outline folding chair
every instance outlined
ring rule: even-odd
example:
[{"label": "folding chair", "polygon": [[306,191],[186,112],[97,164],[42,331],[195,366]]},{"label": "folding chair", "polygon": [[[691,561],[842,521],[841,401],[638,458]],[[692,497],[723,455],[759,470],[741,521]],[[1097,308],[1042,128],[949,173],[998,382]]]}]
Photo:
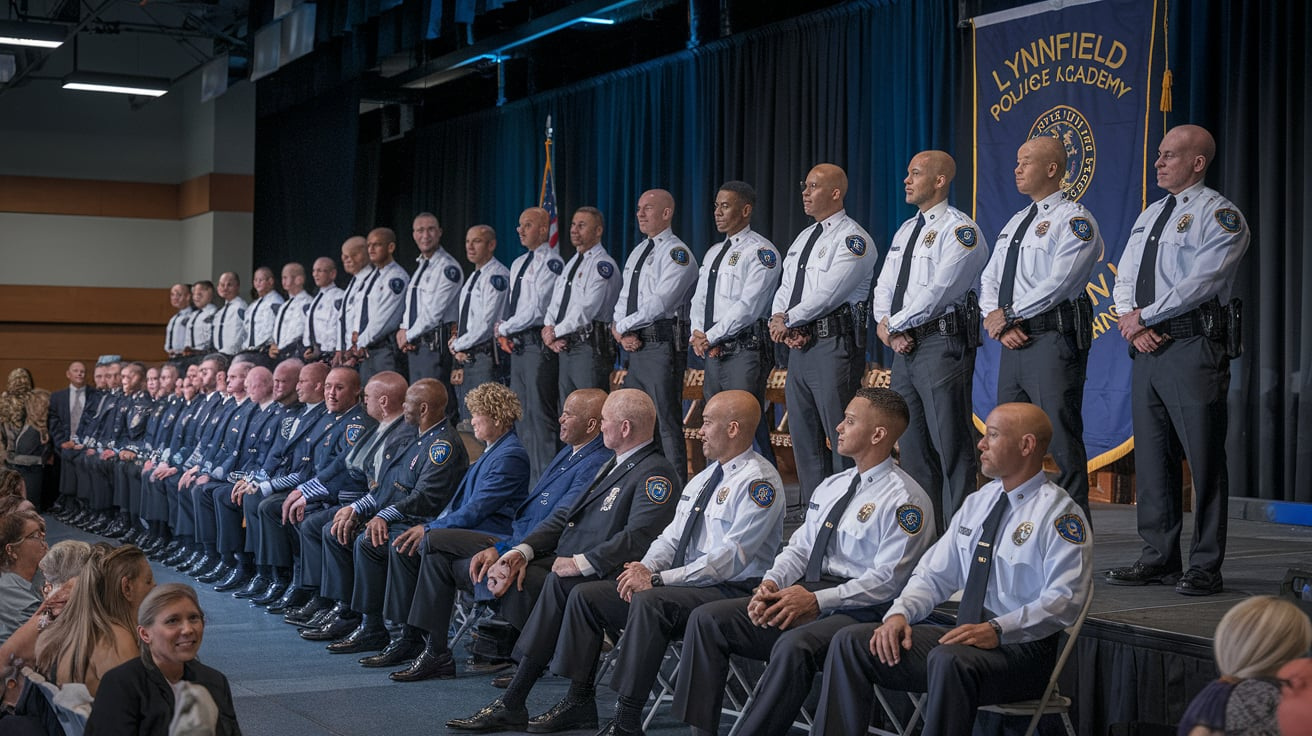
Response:
[{"label": "folding chair", "polygon": [[492,615],[491,609],[483,602],[476,601],[462,590],[455,601],[451,626],[455,630],[448,643],[448,650],[452,651],[465,635],[475,628],[479,622]]},{"label": "folding chair", "polygon": [[[736,719],[730,731],[728,736],[739,736],[743,725],[743,716],[756,700],[760,679],[758,678],[757,683],[750,690],[747,698],[740,708],[735,711],[731,711],[727,709],[722,709],[722,713],[734,715]],[[799,711],[799,718],[793,722],[792,726],[809,732],[813,723],[813,716],[803,706]],[[737,678],[740,684],[746,689],[746,678],[731,660],[730,669],[731,677]]]}]

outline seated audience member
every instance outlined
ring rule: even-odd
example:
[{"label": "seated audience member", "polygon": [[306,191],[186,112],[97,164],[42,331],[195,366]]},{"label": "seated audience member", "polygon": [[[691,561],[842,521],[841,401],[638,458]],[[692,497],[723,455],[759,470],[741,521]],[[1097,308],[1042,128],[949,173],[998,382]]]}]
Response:
[{"label": "seated audience member", "polygon": [[1278,735],[1276,708],[1281,698],[1276,674],[1284,664],[1307,653],[1312,644],[1312,621],[1292,602],[1271,596],[1254,596],[1239,603],[1228,611],[1217,626],[1213,645],[1220,678],[1207,685],[1189,704],[1178,728],[1179,736]]},{"label": "seated audience member", "polygon": [[1312,736],[1312,658],[1302,657],[1286,664],[1278,671],[1277,676],[1282,687],[1282,693],[1277,711],[1278,721],[1281,736]]},{"label": "seated audience member", "polygon": [[52,545],[39,565],[44,581],[43,590],[46,597],[77,577],[82,571],[92,551],[91,544],[81,540],[67,539]]},{"label": "seated audience member", "polygon": [[[969,495],[940,538],[921,560],[880,624],[856,624],[836,633],[826,658],[820,703],[813,734],[850,734],[853,724],[869,724],[873,703],[871,685],[926,694],[924,734],[971,734],[977,706],[1038,697],[1054,667],[1061,630],[1075,622],[1091,586],[1092,545],[1083,512],[1064,489],[1046,480],[1042,464],[1054,430],[1044,411],[1027,403],[1005,403],[990,412],[980,447],[983,473],[996,479]],[[955,622],[939,621],[931,614],[957,591],[963,591]]]},{"label": "seated audience member", "polygon": [[[22,475],[16,470],[8,468],[0,468],[0,499],[14,498],[20,500],[26,500],[25,481]],[[18,507],[9,507],[12,511]]]},{"label": "seated audience member", "polygon": [[138,652],[134,628],[135,612],[146,595],[154,586],[153,572],[144,553],[132,544],[113,548],[103,543],[96,546],[78,578],[69,601],[63,612],[38,638],[36,668],[53,684],[83,683],[93,698],[97,692],[102,676],[111,669],[133,658]]},{"label": "seated audience member", "polygon": [[50,436],[46,426],[50,400],[50,392],[43,389],[35,389],[28,392],[23,402],[25,412],[21,425],[12,434],[6,430],[6,436],[3,441],[8,449],[4,462],[7,469],[20,473],[26,488],[26,496],[35,505],[40,506],[43,484],[45,458],[50,448]]},{"label": "seated audience member", "polygon": [[85,732],[89,736],[96,734],[137,734],[141,736],[164,736],[169,733],[182,692],[187,700],[198,696],[203,702],[207,694],[217,708],[217,718],[209,732],[221,736],[240,735],[228,680],[223,674],[196,660],[203,639],[205,619],[194,590],[186,584],[170,583],[156,587],[142,601],[137,618],[137,635],[141,641],[141,655],[107,672],[103,678]]},{"label": "seated audience member", "polygon": [[0,517],[0,644],[4,643],[26,622],[31,619],[42,603],[42,581],[39,575],[39,565],[48,550],[45,532],[45,524],[39,514],[30,510],[15,510]]}]

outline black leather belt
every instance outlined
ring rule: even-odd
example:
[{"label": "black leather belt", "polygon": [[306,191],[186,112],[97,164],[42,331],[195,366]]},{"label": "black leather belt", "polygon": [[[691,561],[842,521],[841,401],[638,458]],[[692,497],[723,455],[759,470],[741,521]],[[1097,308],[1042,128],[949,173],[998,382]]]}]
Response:
[{"label": "black leather belt", "polygon": [[741,331],[735,335],[712,346],[719,349],[719,358],[728,357],[742,350],[759,350],[763,347],[762,336],[767,333],[768,328],[764,320],[759,320],[748,328]]},{"label": "black leather belt", "polygon": [[1045,312],[1023,321],[1023,326],[1026,333],[1032,335],[1052,331],[1056,331],[1062,334],[1069,334],[1075,330],[1075,307],[1072,301],[1065,301],[1050,309]]},{"label": "black leather belt", "polygon": [[647,326],[632,331],[643,343],[672,342],[676,341],[676,334],[677,324],[675,319],[659,320]]},{"label": "black leather belt", "polygon": [[851,334],[853,330],[851,318],[851,311],[849,305],[845,304],[830,313],[814,321],[807,326],[816,339],[835,337]]},{"label": "black leather belt", "polygon": [[508,337],[513,341],[521,342],[525,344],[542,344],[542,337],[541,335],[543,327],[539,325],[517,332],[513,333]]},{"label": "black leather belt", "polygon": [[492,353],[495,347],[494,341],[489,340],[478,344],[477,344],[463,351],[471,355],[488,355]]},{"label": "black leather belt", "polygon": [[448,323],[439,323],[436,327],[413,340],[418,345],[433,351],[446,351],[446,346],[444,336],[449,334]]},{"label": "black leather belt", "polygon": [[1219,332],[1216,325],[1218,317],[1219,305],[1216,301],[1211,301],[1204,304],[1190,311],[1151,326],[1154,330],[1167,335],[1177,340],[1181,340],[1199,336],[1211,337]]}]

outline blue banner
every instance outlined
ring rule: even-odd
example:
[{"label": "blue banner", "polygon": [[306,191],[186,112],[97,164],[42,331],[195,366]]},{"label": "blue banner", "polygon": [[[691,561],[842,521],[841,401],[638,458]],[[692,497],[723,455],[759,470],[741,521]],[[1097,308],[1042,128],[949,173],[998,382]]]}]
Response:
[{"label": "blue banner", "polygon": [[[974,198],[972,214],[992,244],[1009,218],[1031,201],[1015,189],[1013,174],[1018,146],[1039,134],[1059,137],[1069,158],[1064,184],[1068,196],[1089,208],[1099,224],[1107,248],[1086,288],[1094,307],[1093,332],[1083,409],[1090,472],[1120,458],[1133,448],[1130,396],[1130,363],[1125,342],[1119,335],[1112,293],[1116,266],[1133,223],[1147,202],[1162,195],[1149,175],[1161,135],[1161,115],[1155,112],[1161,73],[1162,37],[1156,32],[1157,2],[1142,0],[1067,0],[1037,3],[973,19],[974,45]],[[1000,344],[986,337],[977,357],[973,396],[977,423],[995,407]]]}]

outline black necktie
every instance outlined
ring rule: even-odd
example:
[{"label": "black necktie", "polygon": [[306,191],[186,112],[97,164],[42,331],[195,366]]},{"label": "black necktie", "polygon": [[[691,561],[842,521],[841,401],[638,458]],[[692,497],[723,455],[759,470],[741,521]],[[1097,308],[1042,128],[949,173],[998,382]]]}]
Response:
[{"label": "black necktie", "polygon": [[1145,243],[1136,281],[1135,303],[1138,308],[1143,308],[1151,304],[1155,299],[1155,264],[1157,257],[1160,236],[1166,224],[1176,205],[1176,197],[1169,194],[1165,204],[1154,224]]},{"label": "black necktie", "polygon": [[649,237],[635,263],[630,276],[626,307],[626,315],[632,315],[637,309],[640,278],[644,263],[651,253],[654,247],[654,240]]},{"label": "black necktie", "polygon": [[279,311],[278,319],[273,340],[276,347],[281,342],[282,328],[286,315],[289,310],[286,308],[293,302],[289,299]]},{"label": "black necktie", "polygon": [[821,223],[817,222],[798,260],[788,309],[793,309],[802,299],[805,276],[805,270],[811,253],[823,231]]},{"label": "black necktie", "polygon": [[1002,493],[983,524],[982,531],[968,575],[958,612],[958,625],[982,623],[985,597],[988,586],[998,527],[1009,506],[1007,493]]},{"label": "black necktie", "polygon": [[1030,225],[1037,215],[1037,204],[1032,204],[1027,215],[1016,230],[1011,239],[999,288],[998,303],[999,308],[1010,307],[1013,301],[1014,284],[1021,243]]},{"label": "black necktie", "polygon": [[576,254],[573,265],[568,273],[559,307],[556,315],[554,321],[559,323],[565,316],[571,294],[573,280],[578,271],[583,259],[583,254]]},{"label": "black necktie", "polygon": [[715,298],[715,291],[719,268],[731,246],[731,239],[726,238],[722,249],[712,263],[708,273],[704,313],[703,330],[705,332],[710,330],[714,324]]},{"label": "black necktie", "polygon": [[516,314],[517,306],[520,297],[523,278],[527,270],[531,264],[535,255],[534,251],[530,250],[527,255],[517,275],[513,286],[508,315],[512,316]]},{"label": "black necktie", "polygon": [[408,324],[413,325],[417,318],[418,314],[419,288],[420,280],[432,258],[424,258],[420,266],[411,282],[411,286],[409,295]]},{"label": "black necktie", "polygon": [[199,310],[193,314],[188,324],[189,340],[189,346],[195,348],[200,348],[201,346],[196,345],[195,329],[196,323],[203,315],[203,311]]},{"label": "black necktie", "polygon": [[250,321],[250,327],[247,339],[250,344],[254,346],[256,323],[255,319],[259,309],[262,304],[262,297],[253,304],[249,315]]},{"label": "black necktie", "polygon": [[680,536],[671,565],[672,568],[682,567],[685,563],[687,550],[702,518],[702,512],[708,504],[711,495],[723,477],[723,467],[717,463],[717,465],[708,481],[699,493],[696,499],[688,520]]},{"label": "black necktie", "polygon": [[917,221],[909,239],[904,245],[902,250],[900,268],[892,300],[889,315],[895,314],[902,310],[915,248],[918,243],[919,236],[923,228],[925,221],[923,213],[917,216]]},{"label": "black necktie", "polygon": [[369,322],[369,295],[374,284],[381,274],[381,270],[376,269],[364,286],[361,304],[359,326],[358,330],[362,335]]},{"label": "black necktie", "polygon": [[217,333],[214,337],[214,342],[216,349],[222,349],[224,325],[226,321],[226,315],[230,303],[226,303],[221,314],[220,322]]},{"label": "black necktie", "polygon": [[816,582],[820,580],[823,560],[836,529],[838,523],[861,484],[862,478],[860,473],[856,473],[843,497],[832,507],[823,525],[818,531],[806,569],[805,582]]},{"label": "black necktie", "polygon": [[339,316],[340,332],[339,349],[345,350],[348,346],[347,319],[348,306],[352,291],[356,285],[357,280],[357,276],[353,275],[345,291]]},{"label": "black necktie", "polygon": [[323,297],[324,293],[322,290],[314,299],[307,313],[307,332],[308,334],[307,347],[316,349],[318,344],[316,340],[314,319],[317,307]]},{"label": "black necktie", "polygon": [[473,293],[481,271],[475,270],[467,285],[467,290],[460,309],[458,329],[459,334],[464,334],[467,329],[467,322]]}]

